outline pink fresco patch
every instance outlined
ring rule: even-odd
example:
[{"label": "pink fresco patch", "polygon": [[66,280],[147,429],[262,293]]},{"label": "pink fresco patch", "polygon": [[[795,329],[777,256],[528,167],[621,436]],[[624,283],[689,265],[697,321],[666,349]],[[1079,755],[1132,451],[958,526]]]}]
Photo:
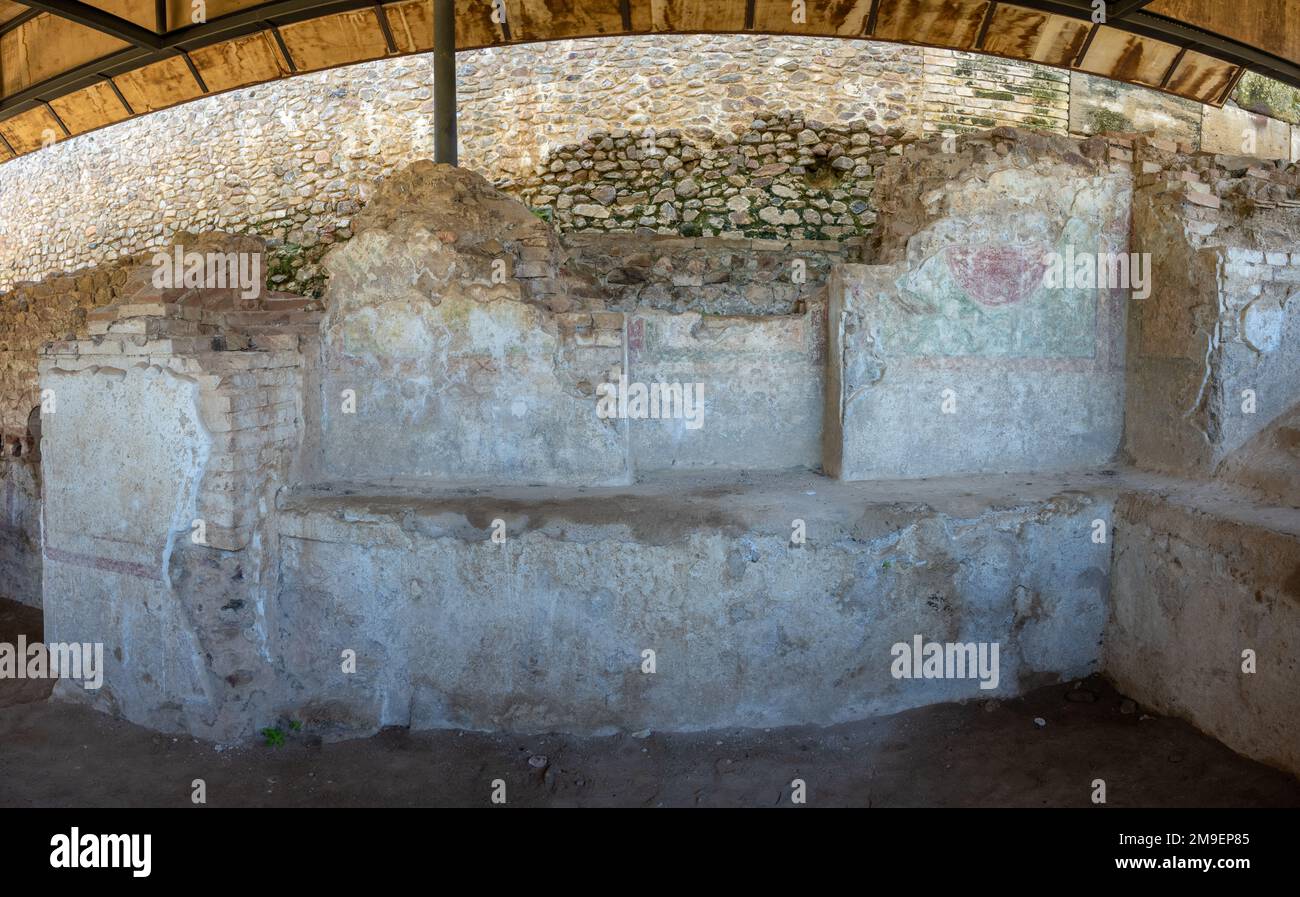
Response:
[{"label": "pink fresco patch", "polygon": [[1104,233],[1118,237],[1126,238],[1130,235],[1132,213],[1130,209],[1126,209],[1112,217],[1104,229]]},{"label": "pink fresco patch", "polygon": [[1046,264],[1044,258],[1051,248],[1047,244],[1033,243],[1016,245],[988,244],[977,246],[952,246],[947,249],[946,258],[950,272],[969,298],[987,307],[998,307],[1016,304],[1028,297],[1041,285]]},{"label": "pink fresco patch", "polygon": [[645,331],[645,318],[633,317],[629,322],[627,328],[627,343],[629,354],[632,358],[637,358],[644,347]]}]

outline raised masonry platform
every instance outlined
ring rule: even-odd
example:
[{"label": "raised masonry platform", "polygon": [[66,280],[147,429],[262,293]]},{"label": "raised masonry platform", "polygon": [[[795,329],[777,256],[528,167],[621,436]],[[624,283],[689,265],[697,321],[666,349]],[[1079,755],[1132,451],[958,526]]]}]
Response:
[{"label": "raised masonry platform", "polygon": [[[277,516],[282,558],[278,591],[287,673],[315,697],[306,718],[360,729],[397,725],[585,732],[831,723],[942,701],[1016,693],[1024,688],[1097,670],[1110,547],[1090,541],[1091,520],[1111,518],[1113,494],[1100,474],[1067,479],[983,478],[917,483],[847,483],[794,471],[787,474],[655,477],[632,487],[429,491],[337,484],[301,489],[283,498]],[[972,681],[899,681],[890,676],[891,646],[920,634],[928,641],[1001,642],[1000,680],[992,691]],[[333,659],[348,646],[357,650],[363,669],[350,678]],[[655,651],[655,673],[642,673],[644,650]],[[498,519],[504,526],[505,542],[491,540]],[[801,520],[807,542],[793,544]]]},{"label": "raised masonry platform", "polygon": [[[1003,697],[1103,670],[1143,704],[1189,719],[1243,753],[1288,769],[1300,768],[1300,694],[1294,688],[1300,627],[1300,508],[1262,507],[1237,489],[1122,469],[1048,475],[1011,475],[852,483],[806,473],[659,475],[627,487],[422,488],[414,484],[323,483],[281,492],[273,541],[278,555],[249,608],[236,594],[249,594],[244,571],[209,571],[206,596],[182,585],[181,603],[116,601],[140,585],[129,571],[96,570],[106,600],[74,620],[47,613],[47,638],[59,641],[109,633],[102,706],[159,729],[227,737],[288,715],[331,737],[361,736],[387,726],[589,733],[834,723],[945,701]],[[981,690],[978,680],[896,679],[890,647],[919,635],[927,641],[1000,643],[998,687]],[[223,679],[204,672],[195,653],[242,656],[240,671]],[[1257,653],[1257,673],[1238,675],[1243,644]],[[355,651],[356,673],[345,674],[339,661]],[[642,672],[646,649],[655,652],[654,673]],[[803,521],[806,543],[792,544],[797,519]],[[1245,706],[1229,719],[1222,707]]]},{"label": "raised masonry platform", "polygon": [[[1242,752],[1294,767],[1300,756],[1270,753],[1272,745],[1296,745],[1300,718],[1293,647],[1300,630],[1300,509],[1263,508],[1235,490],[1128,470],[1052,475],[991,476],[851,484],[806,473],[657,477],[629,488],[421,490],[411,485],[327,484],[285,494],[277,518],[283,559],[277,595],[285,644],[315,647],[287,658],[286,669],[309,693],[328,696],[303,709],[308,718],[345,727],[387,725],[592,732],[830,723],[944,701],[1004,696],[1108,668],[1137,699],[1199,720]],[[965,681],[895,679],[890,648],[917,635],[929,641],[1000,642],[1000,681],[993,691]],[[1180,609],[1153,618],[1145,581],[1173,562],[1186,564]],[[353,646],[364,659],[355,677],[342,677],[327,646]],[[1230,694],[1249,710],[1224,736],[1213,714]],[[1255,646],[1261,665],[1251,680],[1234,676],[1241,644]],[[1182,525],[1191,517],[1211,536],[1191,542]],[[644,649],[656,651],[656,673],[640,672]],[[807,543],[790,544],[796,518],[805,523]],[[505,542],[491,541],[495,519],[505,523]],[[1096,520],[1105,521],[1106,542],[1095,542]]]}]

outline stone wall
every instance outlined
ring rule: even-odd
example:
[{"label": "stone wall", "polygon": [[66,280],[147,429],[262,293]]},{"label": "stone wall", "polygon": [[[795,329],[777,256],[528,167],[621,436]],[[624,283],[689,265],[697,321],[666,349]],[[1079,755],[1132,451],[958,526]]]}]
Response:
[{"label": "stone wall", "polygon": [[[42,475],[41,580],[45,635],[50,641],[104,641],[109,688],[88,692],[64,678],[55,693],[88,700],[147,726],[218,736],[248,726],[247,708],[266,692],[271,674],[264,662],[275,642],[263,589],[274,576],[274,552],[265,527],[275,494],[292,471],[307,411],[303,397],[320,321],[302,298],[271,295],[243,301],[231,289],[155,289],[147,265],[131,271],[122,300],[90,312],[90,338],[51,343],[41,358],[41,391],[57,400],[53,411],[42,416]],[[249,237],[210,237],[204,243],[244,252],[257,251]]]},{"label": "stone wall", "polygon": [[1090,135],[1112,132],[1133,132],[1154,131],[1164,139],[1182,142],[1194,147],[1199,145],[1202,119],[1210,111],[1192,101],[1140,87],[1078,72],[1070,73],[1069,129],[1073,134]]},{"label": "stone wall", "polygon": [[565,231],[645,231],[710,236],[722,234],[747,237],[828,240],[863,236],[876,218],[870,199],[875,177],[891,150],[906,136],[902,128],[857,121],[844,125],[830,125],[788,112],[757,116],[739,136],[715,141],[711,132],[643,129],[591,133],[582,143],[558,146],[544,172],[519,180],[513,190]]},{"label": "stone wall", "polygon": [[871,42],[761,36],[696,35],[679,37],[565,41],[540,46],[499,48],[460,54],[461,154],[492,179],[527,174],[558,146],[581,142],[591,131],[619,129],[706,130],[725,136],[748,126],[754,115],[767,110],[797,109],[811,118],[837,124],[860,120],[918,135],[922,128],[922,110],[916,100],[922,88],[922,57],[918,48]]},{"label": "stone wall", "polygon": [[113,302],[127,279],[125,266],[111,265],[73,276],[52,277],[42,282],[25,285],[0,296],[0,445],[4,457],[15,457],[30,453],[35,448],[28,437],[27,428],[31,413],[41,403],[36,378],[37,356],[42,345],[57,340],[76,339],[87,335],[87,315],[90,310]]},{"label": "stone wall", "polygon": [[[387,726],[600,734],[742,726],[823,725],[937,702],[1008,696],[1097,671],[1109,548],[1080,538],[1092,518],[1110,516],[1113,498],[1051,488],[953,488],[935,483],[927,491],[786,474],[727,483],[679,478],[617,490],[479,490],[477,495],[446,493],[417,500],[313,490],[286,496],[277,519],[282,556],[276,607],[283,675],[295,684],[281,708],[326,737],[363,735]],[[1001,648],[999,681],[988,691],[970,679],[897,679],[890,675],[891,646],[919,633],[938,639],[997,642]],[[358,654],[357,674],[343,674],[337,656],[345,646]],[[791,515],[807,523],[808,544],[791,545]],[[494,517],[509,535],[499,545],[489,538]],[[656,655],[654,676],[642,667],[647,649]],[[264,710],[255,725],[275,717]]]},{"label": "stone wall", "polygon": [[[0,288],[170,243],[177,231],[247,231],[270,237],[281,289],[320,291],[318,259],[331,242],[349,237],[351,218],[381,179],[413,160],[432,157],[432,57],[416,56],[361,64],[222,94],[94,132],[0,166]],[[665,47],[659,38],[570,41],[463,53],[458,72],[462,163],[506,184],[548,162],[551,148],[576,143],[600,129],[707,129],[722,136],[747,126],[760,111],[792,109],[825,122],[863,121],[919,134],[921,57],[915,48],[863,42],[792,38],[694,36],[675,38]]]},{"label": "stone wall", "polygon": [[88,337],[88,314],[115,300],[126,281],[127,271],[121,265],[110,265],[74,276],[53,277],[39,283],[28,284],[0,296],[0,597],[40,606],[41,471],[38,452],[41,426],[41,392],[38,383],[38,359],[42,346],[54,341]]},{"label": "stone wall", "polygon": [[824,301],[826,288],[836,262],[860,260],[862,246],[850,239],[831,241],[752,240],[728,238],[696,238],[594,233],[573,233],[563,236],[563,244],[575,261],[591,272],[607,292],[609,308],[627,312],[638,308],[712,315],[799,315],[810,302]]},{"label": "stone wall", "polygon": [[622,484],[630,479],[626,421],[597,417],[595,387],[626,366],[624,314],[607,311],[600,290],[579,271],[569,269],[555,233],[540,219],[468,170],[420,161],[389,181],[357,220],[358,235],[326,257],[330,280],[324,299],[320,467],[324,479],[423,479],[442,482]]},{"label": "stone wall", "polygon": [[1243,754],[1294,773],[1300,772],[1300,694],[1295,644],[1300,627],[1300,530],[1295,511],[1264,510],[1246,503],[1193,501],[1168,488],[1163,495],[1137,493],[1123,496],[1115,508],[1115,553],[1111,576],[1111,606],[1103,643],[1104,667],[1121,691],[1155,712],[1183,718]]},{"label": "stone wall", "polygon": [[[858,41],[755,36],[700,35],[575,41],[482,50],[460,55],[461,142],[463,163],[504,185],[549,171],[556,148],[583,145],[594,133],[680,131],[703,151],[741,140],[753,121],[786,111],[840,130],[862,126],[911,139],[927,133],[1019,125],[1061,133],[1157,129],[1198,146],[1203,116],[1217,139],[1240,143],[1246,130],[1257,131],[1260,156],[1288,156],[1292,125],[1232,108],[1222,113],[1076,74],[960,53]],[[322,288],[319,258],[332,242],[349,237],[351,219],[379,180],[411,161],[432,156],[432,59],[425,56],[376,61],[218,95],[82,136],[0,166],[0,289],[168,244],[180,230],[253,232],[272,239],[273,286],[318,294]],[[763,197],[749,194],[754,230],[804,238],[809,222],[782,223],[783,202],[776,223],[758,219]],[[705,224],[679,207],[677,220],[661,221],[656,207],[653,226],[688,235],[705,232]],[[817,210],[821,227],[861,227],[868,212]],[[767,190],[762,182],[734,184],[736,190]],[[1252,88],[1250,103],[1259,108],[1259,91]]]},{"label": "stone wall", "polygon": [[1057,69],[988,56],[927,47],[924,51],[924,92],[923,119],[925,133],[978,131],[1005,125],[1065,134],[1069,129],[1072,99],[1070,73]]}]

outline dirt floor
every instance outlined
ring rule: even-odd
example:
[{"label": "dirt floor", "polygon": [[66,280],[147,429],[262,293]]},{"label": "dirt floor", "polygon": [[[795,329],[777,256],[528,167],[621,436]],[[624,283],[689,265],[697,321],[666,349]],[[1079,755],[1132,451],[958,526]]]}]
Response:
[{"label": "dirt floor", "polygon": [[[1300,807],[1300,780],[1245,759],[1178,720],[1154,717],[1127,704],[1103,679],[1047,687],[1015,700],[935,706],[836,727],[717,731],[687,734],[642,733],[601,738],[499,735],[452,731],[412,733],[394,729],[364,740],[322,745],[310,732],[288,732],[281,747],[258,742],[229,747],[167,736],[76,706],[48,701],[49,682],[0,679],[0,806],[189,806],[195,778],[205,780],[208,806],[491,806],[495,779],[504,781],[507,806],[790,806],[793,779],[805,781],[808,806],[1089,806],[1095,778],[1105,780],[1108,806]],[[0,600],[0,641],[40,637],[40,612]]]}]

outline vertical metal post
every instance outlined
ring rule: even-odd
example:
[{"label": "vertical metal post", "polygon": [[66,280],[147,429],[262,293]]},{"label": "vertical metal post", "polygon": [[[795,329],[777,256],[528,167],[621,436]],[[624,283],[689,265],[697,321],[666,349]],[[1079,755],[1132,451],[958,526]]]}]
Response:
[{"label": "vertical metal post", "polygon": [[458,165],[457,134],[455,35],[455,0],[434,0],[434,72],[435,162]]}]

